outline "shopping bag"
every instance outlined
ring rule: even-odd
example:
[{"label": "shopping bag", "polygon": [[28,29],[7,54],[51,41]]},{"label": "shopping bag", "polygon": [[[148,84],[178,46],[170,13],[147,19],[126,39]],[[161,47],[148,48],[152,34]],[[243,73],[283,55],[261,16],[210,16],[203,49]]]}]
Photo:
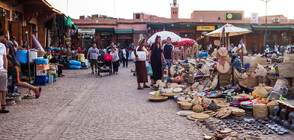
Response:
[{"label": "shopping bag", "polygon": [[147,75],[153,76],[153,72],[152,69],[151,64],[148,63],[147,66]]}]

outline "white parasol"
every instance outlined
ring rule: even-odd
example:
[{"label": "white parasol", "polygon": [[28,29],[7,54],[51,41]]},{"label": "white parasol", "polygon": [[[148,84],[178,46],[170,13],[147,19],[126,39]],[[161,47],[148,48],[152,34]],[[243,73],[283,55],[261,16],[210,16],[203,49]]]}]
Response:
[{"label": "white parasol", "polygon": [[227,24],[223,26],[222,27],[207,34],[206,35],[206,36],[215,37],[222,37],[222,32],[224,27],[225,29],[225,33],[228,34],[228,37],[233,36],[234,36],[250,33],[251,31],[249,30],[244,28],[240,28],[232,25],[233,24]]},{"label": "white parasol", "polygon": [[162,32],[158,32],[154,34],[149,38],[147,42],[150,43],[154,43],[155,41],[156,36],[160,36],[161,38],[161,40],[166,40],[168,36],[169,37],[170,37],[172,42],[174,42],[181,41],[181,37],[176,34],[172,32],[166,31],[160,31]]}]

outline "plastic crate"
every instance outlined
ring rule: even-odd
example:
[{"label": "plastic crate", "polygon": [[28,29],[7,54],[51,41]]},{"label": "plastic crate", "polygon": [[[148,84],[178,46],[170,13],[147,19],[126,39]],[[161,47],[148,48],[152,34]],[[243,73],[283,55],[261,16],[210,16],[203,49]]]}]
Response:
[{"label": "plastic crate", "polygon": [[47,70],[36,70],[36,75],[39,76],[46,76],[47,74]]},{"label": "plastic crate", "polygon": [[41,85],[46,85],[46,76],[36,76],[36,85],[43,86]]},{"label": "plastic crate", "polygon": [[48,70],[50,68],[49,64],[36,64],[36,70]]},{"label": "plastic crate", "polygon": [[51,84],[56,82],[56,74],[49,74],[49,82],[48,80],[49,84]]}]

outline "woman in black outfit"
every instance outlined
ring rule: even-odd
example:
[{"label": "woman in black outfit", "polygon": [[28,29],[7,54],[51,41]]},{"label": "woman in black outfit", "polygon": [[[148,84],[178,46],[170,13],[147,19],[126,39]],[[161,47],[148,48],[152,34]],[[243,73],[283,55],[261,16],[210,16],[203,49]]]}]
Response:
[{"label": "woman in black outfit", "polygon": [[157,80],[161,80],[162,78],[162,63],[161,63],[163,60],[165,65],[166,63],[163,53],[161,42],[161,38],[160,36],[156,36],[155,43],[153,44],[152,45],[150,50],[149,61],[151,64],[152,69],[153,73],[153,76],[151,76],[151,85],[153,85]]}]

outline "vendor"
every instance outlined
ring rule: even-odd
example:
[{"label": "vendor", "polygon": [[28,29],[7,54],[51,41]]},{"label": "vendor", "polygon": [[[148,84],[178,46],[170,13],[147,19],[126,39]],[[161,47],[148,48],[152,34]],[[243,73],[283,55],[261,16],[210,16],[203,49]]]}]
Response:
[{"label": "vendor", "polygon": [[52,63],[56,65],[57,67],[58,65],[58,72],[57,70],[58,77],[61,77],[66,76],[62,74],[62,69],[64,66],[63,61],[60,57],[60,55],[56,54],[54,56],[50,61],[50,63]]},{"label": "vendor", "polygon": [[242,72],[242,64],[239,58],[237,53],[234,53],[231,60],[231,64],[229,64],[239,72]]},{"label": "vendor", "polygon": [[48,59],[49,62],[52,58],[52,53],[50,52],[52,52],[50,48],[49,47],[46,51],[46,54],[44,55],[44,59]]}]

